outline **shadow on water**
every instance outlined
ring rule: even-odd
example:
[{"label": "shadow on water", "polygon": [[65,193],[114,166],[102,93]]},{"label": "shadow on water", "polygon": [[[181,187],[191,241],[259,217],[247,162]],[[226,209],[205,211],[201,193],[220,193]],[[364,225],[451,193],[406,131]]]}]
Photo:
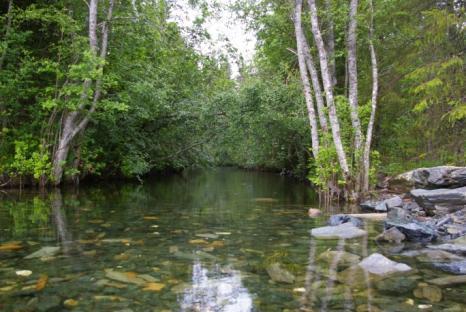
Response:
[{"label": "shadow on water", "polygon": [[[372,239],[382,226],[378,223],[365,223],[369,237],[350,240],[317,240],[310,237],[309,230],[324,223],[330,213],[353,211],[351,207],[327,207],[320,219],[310,219],[307,215],[308,207],[318,207],[318,196],[306,185],[278,175],[221,168],[214,170],[190,172],[146,181],[143,185],[127,183],[90,185],[74,189],[55,190],[45,194],[29,192],[3,194],[0,207],[0,311],[59,311],[78,307],[82,311],[239,311],[380,311],[415,311],[419,304],[432,304],[425,300],[412,297],[412,288],[403,290],[401,295],[383,289],[379,282],[355,269],[352,258],[361,259],[375,252],[382,252],[397,260],[400,252],[383,250]],[[436,277],[440,274],[419,263],[403,258],[403,262],[408,263],[417,269],[410,275],[416,283]],[[433,307],[443,309],[464,305],[451,299],[447,291],[443,291],[445,298]],[[31,275],[17,276],[18,270],[30,270]],[[394,284],[407,288],[404,276],[401,282],[395,279]],[[456,295],[465,289],[457,288],[452,290]],[[329,252],[338,252],[328,257]]]}]

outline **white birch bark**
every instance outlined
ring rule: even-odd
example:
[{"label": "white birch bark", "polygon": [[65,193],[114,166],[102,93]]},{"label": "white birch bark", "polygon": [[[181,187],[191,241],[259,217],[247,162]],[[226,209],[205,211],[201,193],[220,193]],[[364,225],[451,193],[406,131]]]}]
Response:
[{"label": "white birch bark", "polygon": [[316,101],[319,119],[320,124],[323,131],[326,132],[328,131],[328,123],[326,115],[325,106],[319,79],[319,77],[313,58],[311,54],[309,45],[303,31],[301,32],[302,36],[303,50],[306,63],[311,79],[312,84]]},{"label": "white birch bark", "polygon": [[328,58],[321,32],[319,26],[317,11],[315,0],[308,0],[311,18],[311,28],[318,51],[321,71],[322,79],[329,112],[329,120],[332,132],[332,135],[340,166],[346,178],[348,178],[350,174],[346,156],[341,139],[339,122],[334,101],[332,83],[328,63]]},{"label": "white birch bark", "polygon": [[357,14],[358,0],[350,0],[349,21],[347,38],[348,64],[349,102],[350,108],[352,127],[353,127],[355,148],[356,154],[361,151],[362,141],[362,134],[360,121],[358,113],[358,88],[357,65],[357,36],[356,32],[357,28]]},{"label": "white birch bark", "polygon": [[337,83],[336,74],[336,68],[334,50],[335,50],[334,31],[333,17],[332,10],[332,0],[325,0],[324,5],[325,5],[325,9],[327,13],[327,19],[328,27],[326,35],[326,41],[327,51],[329,59],[329,66],[330,74],[332,78],[332,84],[333,88]]},{"label": "white birch bark", "polygon": [[311,130],[312,150],[315,159],[318,157],[319,149],[319,141],[317,124],[315,111],[314,106],[309,79],[308,77],[304,52],[303,40],[304,36],[302,32],[301,22],[302,6],[302,0],[295,0],[295,12],[294,19],[295,33],[297,44],[297,53],[301,80],[303,85],[303,89],[306,103]]},{"label": "white birch bark", "polygon": [[374,29],[373,22],[373,17],[374,13],[372,1],[373,0],[369,0],[370,11],[371,15],[370,21],[369,36],[369,45],[371,61],[372,75],[372,85],[371,108],[371,113],[366,135],[366,137],[363,155],[363,175],[362,190],[366,193],[369,189],[370,158],[371,145],[375,120],[376,111],[377,107],[378,85],[378,68],[376,54],[373,42],[373,33]]}]

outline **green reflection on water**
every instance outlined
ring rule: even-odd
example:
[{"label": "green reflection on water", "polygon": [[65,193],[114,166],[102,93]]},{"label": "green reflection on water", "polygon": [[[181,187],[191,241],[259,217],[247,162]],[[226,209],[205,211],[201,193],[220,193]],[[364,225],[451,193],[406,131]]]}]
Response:
[{"label": "green reflection on water", "polygon": [[[111,311],[129,309],[137,311],[295,311],[308,309],[333,311],[352,310],[369,303],[389,311],[416,309],[418,304],[431,304],[424,299],[414,299],[411,289],[401,296],[379,292],[372,286],[369,292],[366,285],[359,289],[334,281],[336,275],[346,268],[316,260],[326,250],[345,250],[362,257],[382,250],[371,239],[341,242],[311,240],[308,230],[325,222],[326,215],[319,219],[308,219],[307,208],[317,206],[317,196],[308,186],[277,175],[228,169],[218,169],[154,179],[143,184],[92,185],[75,190],[53,191],[47,194],[7,194],[0,207],[0,245],[14,241],[22,247],[11,251],[0,251],[0,310],[14,311],[27,310],[62,310],[76,301],[76,309],[83,311]],[[296,277],[292,284],[273,282],[266,269],[276,263]],[[27,260],[23,258],[45,246],[60,246],[60,253]],[[408,260],[402,260],[420,269],[414,274],[420,280],[435,277],[439,274]],[[461,304],[445,299],[433,306],[440,309]],[[47,285],[41,290],[36,290],[36,284],[42,274],[48,277]],[[16,276],[15,270],[32,270],[32,275],[24,278]],[[370,235],[380,230],[381,224],[368,223]],[[346,208],[331,207],[332,212]],[[407,299],[413,299],[414,304],[406,304]],[[465,291],[460,286],[453,291]]]}]

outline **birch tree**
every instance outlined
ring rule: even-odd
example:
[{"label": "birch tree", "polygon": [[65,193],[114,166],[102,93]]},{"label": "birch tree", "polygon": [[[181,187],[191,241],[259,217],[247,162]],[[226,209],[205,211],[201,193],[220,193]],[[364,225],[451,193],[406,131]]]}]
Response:
[{"label": "birch tree", "polygon": [[317,106],[320,125],[323,131],[326,132],[328,131],[328,122],[327,120],[325,106],[318,74],[312,55],[310,52],[310,48],[306,38],[303,31],[301,31],[301,38],[303,50],[307,68],[309,72],[312,83],[313,88],[316,102]]},{"label": "birch tree", "polygon": [[[357,14],[358,0],[351,0],[350,2],[348,31],[347,40],[347,45],[348,55],[347,59],[348,65],[348,74],[349,94],[348,96],[351,116],[351,120],[354,134],[354,144],[356,155],[360,152],[363,138],[362,137],[361,125],[358,113],[358,89],[357,56]],[[355,162],[359,162],[358,158]]]},{"label": "birch tree", "polygon": [[377,59],[373,41],[374,39],[373,33],[374,31],[374,23],[373,18],[374,12],[372,0],[369,0],[370,15],[369,36],[369,46],[371,62],[372,78],[371,110],[371,113],[368,125],[367,130],[364,149],[363,156],[363,170],[362,191],[366,193],[369,189],[370,160],[371,145],[372,141],[373,131],[375,120],[375,116],[377,107],[378,85],[378,70]]},{"label": "birch tree", "polygon": [[336,74],[335,53],[335,47],[334,28],[334,24],[332,10],[332,0],[325,0],[324,4],[325,6],[327,23],[326,40],[326,46],[329,58],[329,67],[333,86],[335,86],[337,82]]},{"label": "birch tree", "polygon": [[[109,30],[109,24],[112,18],[114,5],[115,0],[109,0],[109,5],[107,9],[106,19],[101,24],[101,29],[100,48],[99,45],[99,39],[97,34],[98,20],[98,0],[90,0],[89,4],[88,27],[88,31],[89,47],[91,55],[95,58],[100,57],[100,62],[97,69],[100,73],[97,79],[86,78],[83,82],[82,87],[82,92],[79,104],[76,110],[65,109],[62,116],[60,129],[57,146],[54,152],[53,163],[53,181],[56,186],[61,183],[65,165],[71,145],[78,134],[85,130],[90,120],[92,114],[95,112],[102,93],[102,77],[103,65],[107,54]],[[92,88],[91,96],[88,95]]]},{"label": "birch tree", "polygon": [[302,0],[295,0],[295,7],[294,22],[297,47],[297,52],[299,67],[300,75],[303,86],[304,93],[308,114],[308,116],[311,128],[312,150],[314,157],[317,158],[319,151],[319,140],[317,124],[316,117],[310,84],[308,76],[305,57],[303,40],[304,36],[302,32],[301,20],[302,10]]},{"label": "birch tree", "polygon": [[343,145],[341,138],[339,121],[337,115],[334,99],[332,81],[329,68],[328,58],[321,32],[320,30],[315,0],[308,0],[311,20],[311,29],[318,52],[322,79],[329,113],[329,120],[333,139],[339,163],[343,173],[346,179],[350,178],[350,172],[345,151]]}]

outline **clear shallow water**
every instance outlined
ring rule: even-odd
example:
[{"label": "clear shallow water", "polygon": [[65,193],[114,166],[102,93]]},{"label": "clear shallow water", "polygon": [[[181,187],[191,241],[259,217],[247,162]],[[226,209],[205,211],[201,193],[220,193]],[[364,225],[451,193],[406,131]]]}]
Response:
[{"label": "clear shallow water", "polygon": [[[402,249],[376,245],[372,238],[382,229],[380,223],[366,223],[370,238],[341,241],[316,240],[310,237],[309,229],[324,224],[327,218],[309,219],[306,209],[319,206],[316,195],[307,185],[272,174],[242,171],[233,169],[216,169],[146,181],[144,185],[130,184],[113,185],[105,184],[82,187],[78,190],[53,191],[47,194],[24,192],[20,194],[13,192],[3,194],[0,204],[0,311],[60,311],[70,309],[78,311],[340,311],[466,311],[466,289],[463,285],[442,288],[440,301],[414,297],[413,287],[445,274],[433,269],[429,259],[401,257]],[[325,260],[322,255],[329,250],[344,250],[362,258],[378,251],[394,260],[409,264],[414,268],[413,272],[382,281],[372,280],[362,282],[356,278],[343,282],[337,280],[348,265],[335,259]],[[296,277],[292,283],[272,282],[266,268],[277,263]],[[46,246],[59,247],[58,252],[31,259],[24,258]],[[333,207],[325,213],[351,212],[349,208]],[[30,276],[17,276],[18,270],[31,270]],[[405,244],[405,248],[419,247]]]}]

